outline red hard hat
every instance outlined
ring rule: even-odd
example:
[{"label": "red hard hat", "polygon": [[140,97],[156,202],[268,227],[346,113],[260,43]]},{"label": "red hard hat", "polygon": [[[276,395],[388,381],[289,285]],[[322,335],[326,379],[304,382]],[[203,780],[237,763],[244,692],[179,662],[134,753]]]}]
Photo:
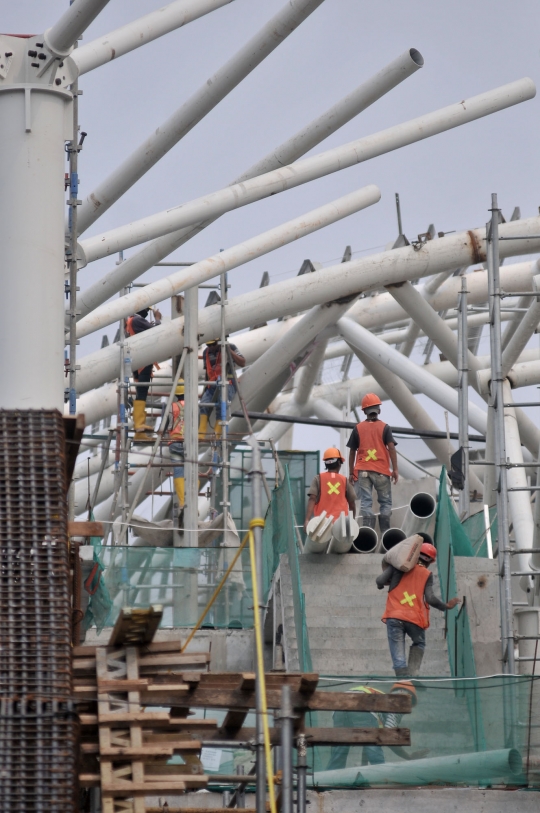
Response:
[{"label": "red hard hat", "polygon": [[436,548],[431,543],[424,542],[421,547],[420,552],[421,556],[423,554],[428,557],[434,561],[436,560],[437,554]]},{"label": "red hard hat", "polygon": [[344,462],[344,459],[341,454],[340,450],[335,447],[330,447],[324,452],[323,457],[323,461],[330,459],[338,459],[342,462]]},{"label": "red hard hat", "polygon": [[380,406],[382,402],[376,394],[372,393],[367,393],[363,398],[361,402],[361,409],[364,410],[372,406]]}]

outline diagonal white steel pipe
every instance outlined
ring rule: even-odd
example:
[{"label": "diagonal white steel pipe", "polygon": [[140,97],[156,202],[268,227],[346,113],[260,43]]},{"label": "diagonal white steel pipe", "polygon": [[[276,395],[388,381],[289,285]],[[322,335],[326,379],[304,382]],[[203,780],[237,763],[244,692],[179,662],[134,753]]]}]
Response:
[{"label": "diagonal white steel pipe", "polygon": [[[427,281],[423,289],[422,294],[428,303],[430,303],[433,295],[453,272],[453,270],[449,270],[435,276],[431,279]],[[400,352],[406,356],[410,356],[420,332],[420,328],[415,323],[412,319],[408,329],[406,338],[403,344],[400,348]]]},{"label": "diagonal white steel pipe", "polygon": [[502,377],[506,377],[526,346],[529,340],[537,328],[540,321],[540,274],[534,277],[532,282],[533,286],[533,291],[537,291],[539,295],[533,299],[527,311],[523,316],[518,326],[503,352],[502,357]]},{"label": "diagonal white steel pipe", "polygon": [[327,151],[239,184],[234,185],[165,211],[141,219],[82,241],[80,245],[83,257],[88,263],[162,235],[255,202],[416,142],[533,98],[536,92],[534,82],[527,77],[385,130]]},{"label": "diagonal white steel pipe", "polygon": [[[417,71],[423,63],[423,59],[416,49],[409,49],[359,86],[353,91],[276,148],[234,180],[231,184],[236,184],[294,162],[311,149],[316,146],[400,83]],[[77,299],[77,305],[83,317],[153,266],[207,227],[214,220],[208,220],[194,226],[178,230],[155,240],[130,257],[80,294]]]},{"label": "diagonal white steel pipe", "polygon": [[[367,330],[354,322],[349,318],[341,318],[337,324],[340,333],[351,346],[358,349],[385,366],[405,381],[412,387],[419,389],[427,396],[454,415],[458,415],[458,392],[436,378],[393,348],[387,345]],[[471,403],[469,407],[469,424],[484,435],[487,427],[487,414],[478,407]]]},{"label": "diagonal white steel pipe", "polygon": [[178,0],[154,11],[79,47],[71,56],[78,69],[79,75],[89,72],[185,25],[234,1],[232,0]]},{"label": "diagonal white steel pipe", "polygon": [[[344,263],[291,279],[231,299],[227,305],[227,323],[230,333],[252,326],[253,318],[263,321],[294,314],[320,304],[344,297],[356,296],[360,293],[405,280],[426,276],[450,268],[485,260],[485,229],[479,229],[447,236],[426,244],[417,252],[411,246]],[[183,319],[179,318],[131,338],[126,341],[134,367],[141,367],[156,361],[165,360],[180,352],[183,346]],[[78,392],[83,393],[117,377],[119,346],[112,345],[81,358],[77,379]],[[501,236],[511,236],[517,233],[524,237],[530,234],[531,238],[520,240],[517,248],[510,249],[508,244],[515,241],[501,241],[501,258],[507,252],[529,254],[540,250],[540,217],[501,225]],[[199,330],[203,338],[211,338],[219,333],[220,307],[212,306],[201,311]],[[374,297],[365,300],[365,312],[371,310]],[[528,278],[525,269],[520,278]]]},{"label": "diagonal white steel pipe", "polygon": [[[285,6],[275,15],[187,101],[165,122],[154,131],[113,173],[94,189],[81,205],[78,217],[79,235],[85,231],[174,146],[248,75],[306,19],[325,0],[288,0]],[[156,237],[180,227],[197,222],[192,220],[157,232],[131,245]]]},{"label": "diagonal white steel pipe", "polygon": [[89,334],[140,310],[197,285],[290,243],[353,214],[380,201],[380,190],[373,184],[349,194],[263,233],[170,275],[100,307],[81,320],[77,326],[77,337],[80,338]]},{"label": "diagonal white steel pipe", "polygon": [[44,37],[47,47],[60,58],[68,55],[75,43],[108,3],[110,0],[74,0],[57,22],[45,32]]}]

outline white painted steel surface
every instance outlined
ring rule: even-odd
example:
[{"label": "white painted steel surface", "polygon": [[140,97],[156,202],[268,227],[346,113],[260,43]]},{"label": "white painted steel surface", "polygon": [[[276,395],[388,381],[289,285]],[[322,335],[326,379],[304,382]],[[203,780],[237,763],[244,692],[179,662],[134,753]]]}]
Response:
[{"label": "white painted steel surface", "polygon": [[179,28],[233,1],[234,0],[177,0],[107,34],[87,43],[82,44],[71,56],[81,75],[111,61]]},{"label": "white painted steel surface", "polygon": [[183,268],[172,274],[102,306],[81,320],[77,326],[77,336],[80,338],[173,295],[209,280],[225,272],[238,267],[254,259],[299,239],[376,203],[380,200],[380,190],[374,185],[369,185],[232,247],[216,254],[187,268]]},{"label": "white painted steel surface", "polygon": [[533,98],[536,92],[534,82],[527,77],[372,135],[303,160],[253,179],[226,188],[189,202],[81,241],[81,250],[88,263],[176,230],[241,207],[403,147]]},{"label": "white painted steel surface", "polygon": [[405,533],[405,538],[427,531],[431,522],[436,509],[436,503],[433,496],[424,492],[419,492],[411,498],[407,512],[403,521],[401,530]]},{"label": "white painted steel surface", "polygon": [[[114,172],[94,189],[82,204],[78,217],[78,226],[80,235],[94,222],[181,139],[304,21],[324,0],[289,0],[283,8],[275,15],[181,107],[152,133]],[[198,219],[204,219],[207,215],[203,217],[160,230],[130,245],[160,236],[183,226],[196,223]],[[107,251],[101,256],[111,253]]]},{"label": "white painted steel surface", "polygon": [[108,3],[110,0],[73,0],[59,20],[45,32],[44,37],[45,43],[52,52],[61,57],[68,55],[77,40],[94,20]]},{"label": "white painted steel surface", "polygon": [[522,317],[513,335],[509,340],[507,345],[502,354],[502,376],[506,377],[526,346],[529,340],[537,328],[540,321],[540,274],[534,276],[532,281],[533,291],[538,291],[539,296],[535,298],[530,298],[530,304],[527,311]]}]

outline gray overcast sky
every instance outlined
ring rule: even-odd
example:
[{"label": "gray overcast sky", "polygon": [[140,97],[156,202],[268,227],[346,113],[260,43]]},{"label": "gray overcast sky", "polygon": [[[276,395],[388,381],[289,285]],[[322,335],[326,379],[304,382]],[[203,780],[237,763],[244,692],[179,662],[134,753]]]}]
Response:
[{"label": "gray overcast sky", "polygon": [[[99,221],[88,234],[99,232],[220,188],[407,48],[415,47],[424,55],[425,67],[317,148],[317,152],[377,131],[527,75],[538,83],[540,60],[538,1],[466,0],[381,0],[369,3],[358,0],[325,0],[321,7]],[[199,260],[366,184],[377,183],[383,195],[380,204],[230,273],[231,296],[257,287],[265,269],[274,282],[296,274],[304,257],[326,262],[339,258],[348,243],[354,252],[381,248],[397,234],[393,192],[400,192],[405,234],[413,238],[433,221],[439,231],[481,226],[487,219],[491,191],[497,191],[506,217],[519,204],[523,218],[538,213],[538,99],[224,216],[174,255],[173,259]],[[85,195],[182,103],[284,4],[284,0],[236,0],[228,6],[81,78],[81,129],[89,132],[80,161],[81,197]],[[38,33],[52,24],[67,6],[65,0],[0,0],[2,32]],[[85,35],[86,42],[162,5],[158,0],[112,0]],[[82,288],[104,274],[115,261],[103,260],[80,272]],[[81,356],[95,348],[98,338],[90,337],[81,343]],[[144,276],[144,280],[158,277],[158,268]]]}]

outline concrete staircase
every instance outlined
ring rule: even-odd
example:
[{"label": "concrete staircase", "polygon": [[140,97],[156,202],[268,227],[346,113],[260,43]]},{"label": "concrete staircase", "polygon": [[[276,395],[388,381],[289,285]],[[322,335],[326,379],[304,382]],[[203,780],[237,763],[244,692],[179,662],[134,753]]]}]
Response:
[{"label": "concrete staircase", "polygon": [[[306,617],[313,668],[321,674],[345,676],[349,675],[380,676],[393,675],[386,634],[386,627],[380,620],[384,610],[387,591],[377,589],[374,578],[381,573],[381,554],[303,555],[299,557],[302,587],[305,597]],[[444,613],[431,609],[431,625],[427,633],[427,645],[422,670],[422,675],[449,676],[449,668],[444,629]],[[298,669],[297,641],[294,626],[291,578],[286,557],[282,557],[280,570],[281,600],[283,608],[285,655],[288,670]],[[434,571],[435,589],[440,596],[437,575]]]}]

